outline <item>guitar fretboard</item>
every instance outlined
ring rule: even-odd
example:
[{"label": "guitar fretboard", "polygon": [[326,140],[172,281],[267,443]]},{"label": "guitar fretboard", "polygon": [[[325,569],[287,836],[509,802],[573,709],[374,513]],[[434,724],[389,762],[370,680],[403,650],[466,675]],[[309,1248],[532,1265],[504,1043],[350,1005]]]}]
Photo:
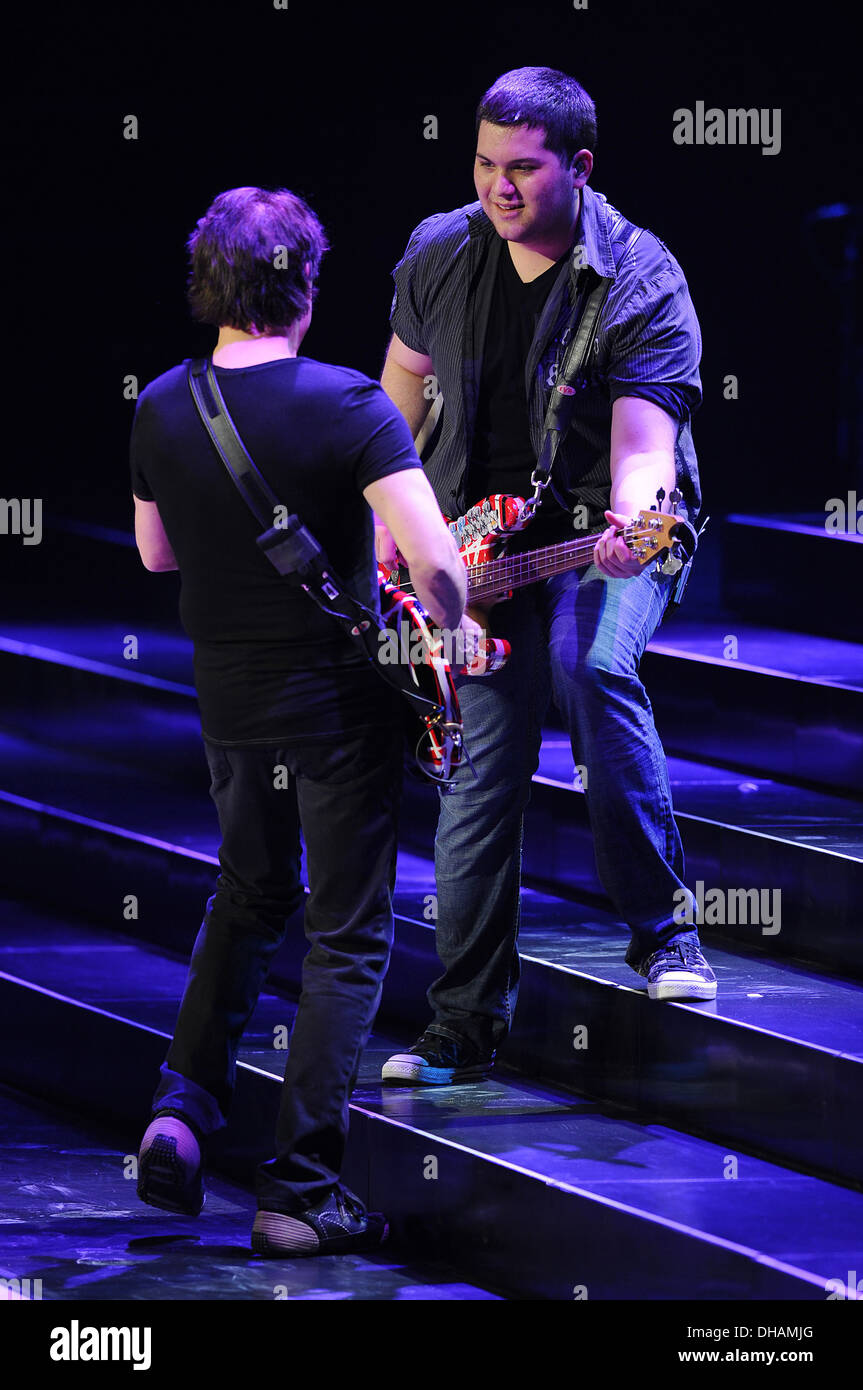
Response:
[{"label": "guitar fretboard", "polygon": [[[483,563],[467,566],[468,603],[531,584],[544,578],[589,564],[592,560],[594,547],[601,530],[575,540],[562,542],[538,549],[511,556],[502,556]],[[639,528],[631,524],[622,531],[623,538],[629,543],[639,535]]]}]

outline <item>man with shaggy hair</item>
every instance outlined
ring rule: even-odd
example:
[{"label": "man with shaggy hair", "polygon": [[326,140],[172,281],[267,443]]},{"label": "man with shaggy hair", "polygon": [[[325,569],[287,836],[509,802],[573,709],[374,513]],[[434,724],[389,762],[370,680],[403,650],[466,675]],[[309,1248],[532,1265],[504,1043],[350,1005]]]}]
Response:
[{"label": "man with shaggy hair", "polygon": [[[203,738],[221,832],[220,873],[196,941],[179,1014],[140,1151],[138,1196],[161,1208],[197,1215],[203,1205],[202,1154],[207,1138],[226,1123],[235,1082],[237,1048],[291,914],[301,901],[300,829],[305,839],[309,888],[304,924],[309,946],[287,1060],[272,1160],[259,1165],[252,1249],[265,1256],[319,1254],[375,1246],[387,1235],[385,1217],[371,1212],[339,1181],[348,1125],[348,1099],[378,1003],[394,935],[391,896],[402,751],[398,699],[339,625],[273,568],[256,543],[259,528],[223,466],[196,411],[183,363],[155,379],[139,397],[131,443],[136,540],[146,568],[181,572],[180,619],[191,639]],[[293,192],[246,187],[220,193],[192,233],[189,299],[195,316],[219,329],[212,360],[218,385],[248,452],[280,501],[302,519],[350,590],[379,612],[371,507],[383,518],[414,569],[417,592],[435,623],[458,629],[466,591],[463,566],[417,457],[408,428],[379,385],[358,372],[297,355],[311,318],[315,284],[327,242],[315,213]]]}]

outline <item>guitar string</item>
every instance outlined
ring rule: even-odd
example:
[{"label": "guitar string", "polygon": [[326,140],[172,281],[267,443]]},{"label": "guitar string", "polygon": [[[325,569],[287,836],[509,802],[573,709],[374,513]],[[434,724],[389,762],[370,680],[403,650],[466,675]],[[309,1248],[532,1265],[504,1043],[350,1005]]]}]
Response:
[{"label": "guitar string", "polygon": [[[601,532],[572,541],[560,542],[538,550],[517,555],[496,557],[488,561],[465,566],[471,598],[487,596],[560,572],[562,568],[574,568],[573,561],[589,563],[596,542]],[[620,533],[627,542],[644,538],[647,532],[642,532],[638,526],[629,526]],[[490,538],[498,542],[502,536]]]},{"label": "guitar string", "polygon": [[[563,542],[521,555],[505,556],[482,563],[467,566],[468,585],[473,592],[472,596],[497,592],[511,586],[505,581],[524,581],[545,577],[559,571],[561,564],[571,565],[572,560],[588,562],[592,555],[596,540],[601,533],[597,532],[595,536],[582,538],[574,541]],[[626,528],[622,533],[624,539],[628,541],[635,538],[635,528]]]}]

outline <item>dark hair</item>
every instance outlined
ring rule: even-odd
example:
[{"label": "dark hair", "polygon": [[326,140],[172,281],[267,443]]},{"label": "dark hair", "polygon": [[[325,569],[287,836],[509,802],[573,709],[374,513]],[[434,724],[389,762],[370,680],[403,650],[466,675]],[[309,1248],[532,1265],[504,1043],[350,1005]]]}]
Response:
[{"label": "dark hair", "polygon": [[525,125],[531,128],[541,127],[545,130],[544,147],[556,153],[563,163],[569,165],[580,148],[594,151],[597,137],[596,112],[594,102],[576,80],[557,70],[546,67],[524,67],[507,72],[498,78],[481,99],[476,113],[476,132],[483,120],[499,126]]},{"label": "dark hair", "polygon": [[240,187],[218,194],[187,241],[191,264],[187,295],[193,316],[201,322],[248,331],[253,326],[260,332],[285,329],[301,318],[316,295],[315,283],[328,243],[319,219],[302,198],[283,188],[272,191],[254,187]]}]

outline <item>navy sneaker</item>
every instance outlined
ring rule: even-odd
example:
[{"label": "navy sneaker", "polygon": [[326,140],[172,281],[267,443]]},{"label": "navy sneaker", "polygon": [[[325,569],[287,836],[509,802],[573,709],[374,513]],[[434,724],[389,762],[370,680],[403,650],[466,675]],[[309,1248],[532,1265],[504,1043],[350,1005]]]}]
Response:
[{"label": "navy sneaker", "polygon": [[684,940],[659,949],[646,958],[635,970],[648,980],[648,994],[651,999],[666,1000],[709,1000],[716,997],[717,988],[716,977],[707,962],[698,944]]},{"label": "navy sneaker", "polygon": [[251,1236],[251,1248],[257,1254],[270,1258],[337,1254],[371,1249],[381,1245],[388,1238],[388,1224],[382,1213],[367,1211],[361,1201],[340,1183],[321,1202],[301,1213],[288,1214],[262,1209],[257,1212]]},{"label": "navy sneaker", "polygon": [[407,1052],[395,1054],[386,1061],[382,1069],[382,1080],[411,1085],[421,1084],[442,1085],[482,1079],[492,1068],[496,1051],[482,1054],[465,1039],[456,1039],[428,1030]]},{"label": "navy sneaker", "polygon": [[167,1211],[195,1216],[199,1214],[205,1202],[201,1156],[201,1138],[183,1117],[169,1112],[158,1113],[149,1125],[142,1140],[138,1158],[137,1195],[143,1202]]}]

